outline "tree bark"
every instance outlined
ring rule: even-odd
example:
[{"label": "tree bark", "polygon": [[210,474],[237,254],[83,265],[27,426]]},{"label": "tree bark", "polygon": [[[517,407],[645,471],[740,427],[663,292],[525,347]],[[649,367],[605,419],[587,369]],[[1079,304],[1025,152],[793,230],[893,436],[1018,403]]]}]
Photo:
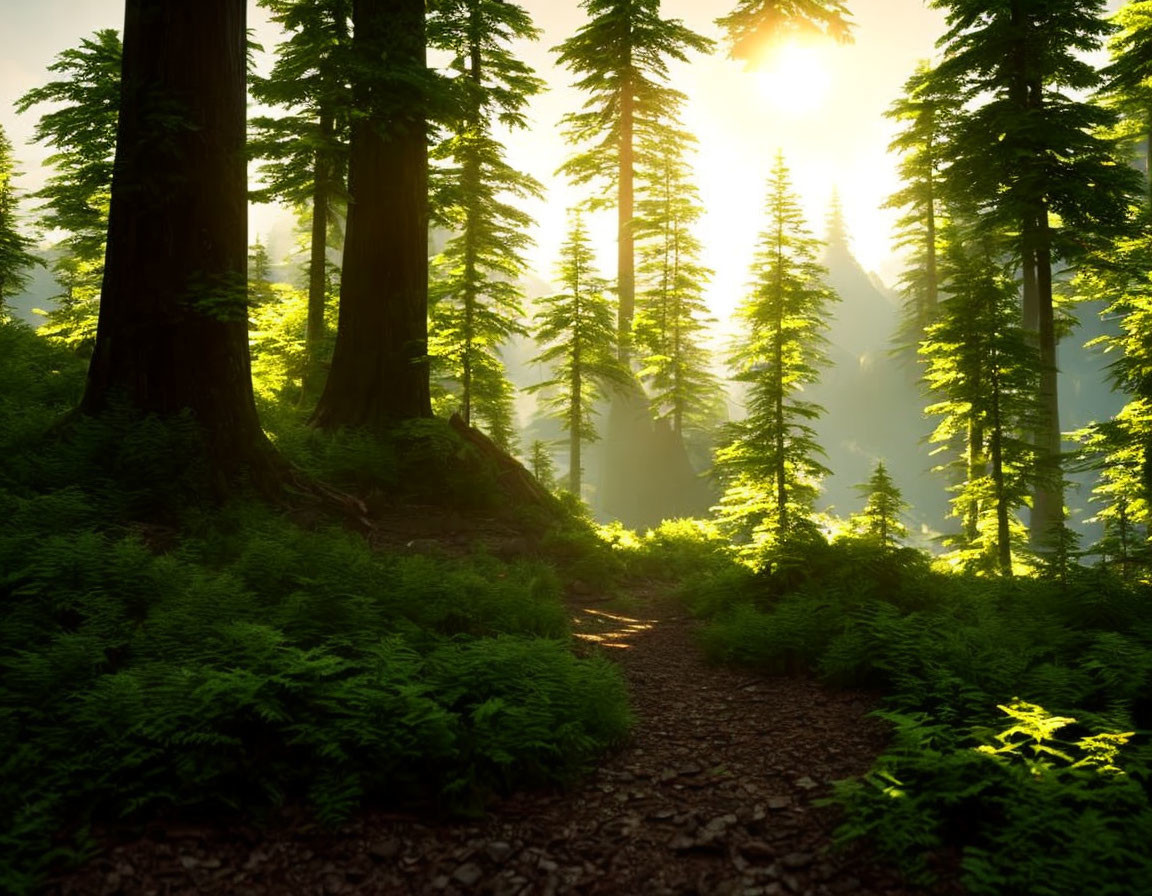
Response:
[{"label": "tree bark", "polygon": [[[428,162],[424,90],[410,81],[426,70],[424,0],[355,0],[353,7],[353,52],[362,65],[358,105],[365,114],[354,122],[350,141],[349,202],[338,329],[331,370],[312,421],[325,430],[349,425],[380,429],[402,420],[431,416],[427,343],[428,265]],[[376,74],[385,63],[393,78]],[[401,70],[407,78],[398,82],[394,75]]]},{"label": "tree bark", "polygon": [[266,466],[273,455],[257,419],[250,377],[246,287],[247,249],[246,100],[246,5],[244,0],[208,0],[195,4],[126,0],[121,98],[101,306],[96,343],[80,410],[99,415],[117,397],[143,412],[169,416],[189,408],[202,428],[211,465],[218,475]]},{"label": "tree bark", "polygon": [[1034,545],[1041,546],[1049,542],[1053,529],[1063,518],[1063,487],[1061,463],[1061,437],[1058,400],[1058,377],[1051,267],[1051,250],[1046,218],[1038,222],[1037,280],[1040,381],[1040,420],[1036,436],[1037,460],[1039,479],[1035,488],[1030,525],[1030,538]]},{"label": "tree bark", "polygon": [[631,350],[631,331],[635,305],[635,253],[633,227],[634,207],[634,154],[633,143],[634,121],[634,101],[630,77],[624,77],[622,87],[620,117],[618,235],[618,299],[619,357],[626,364],[630,361]]},{"label": "tree bark", "polygon": [[331,199],[331,169],[328,152],[334,129],[333,115],[326,109],[321,109],[318,124],[321,145],[315,149],[313,164],[313,183],[309,283],[305,345],[305,367],[303,392],[308,394],[316,382],[318,347],[323,338],[326,303],[327,267],[327,238]]}]

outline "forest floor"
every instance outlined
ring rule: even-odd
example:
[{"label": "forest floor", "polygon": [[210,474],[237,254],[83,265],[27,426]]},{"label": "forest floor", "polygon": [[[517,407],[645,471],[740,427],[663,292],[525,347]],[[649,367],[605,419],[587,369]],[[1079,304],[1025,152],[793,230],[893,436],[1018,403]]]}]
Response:
[{"label": "forest floor", "polygon": [[881,725],[867,716],[875,701],[866,694],[830,691],[803,677],[769,679],[704,663],[692,635],[693,624],[665,584],[641,583],[611,601],[584,594],[572,598],[571,608],[577,636],[618,661],[627,678],[636,719],[631,740],[569,791],[520,793],[496,802],[482,820],[442,821],[415,814],[364,812],[338,831],[324,831],[305,816],[288,813],[262,827],[155,823],[142,832],[102,831],[103,854],[82,869],[51,881],[51,894],[391,894],[428,893],[463,894],[907,894],[916,892],[873,861],[865,849],[830,850],[837,810],[816,805],[834,780],[864,773],[885,743]]}]

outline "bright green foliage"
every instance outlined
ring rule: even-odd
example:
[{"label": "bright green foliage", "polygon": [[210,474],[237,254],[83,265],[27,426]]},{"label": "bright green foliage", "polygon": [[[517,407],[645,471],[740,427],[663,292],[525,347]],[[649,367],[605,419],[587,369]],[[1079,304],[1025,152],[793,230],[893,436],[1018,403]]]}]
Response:
[{"label": "bright green foliage", "polygon": [[640,180],[640,197],[634,231],[639,247],[638,272],[641,284],[633,328],[633,339],[641,366],[640,375],[647,388],[655,417],[670,419],[673,431],[681,436],[686,429],[703,430],[717,419],[717,404],[722,388],[710,369],[710,356],[703,343],[710,318],[703,292],[712,273],[699,262],[703,247],[694,231],[704,211],[686,156],[696,142],[690,135],[669,124],[657,145],[641,148],[647,162]]},{"label": "bright green foliage", "polygon": [[35,139],[53,150],[47,161],[56,170],[36,196],[44,202],[39,222],[46,231],[60,230],[67,233],[56,248],[61,253],[52,268],[64,291],[57,309],[50,314],[46,332],[78,350],[89,351],[94,343],[101,283],[120,95],[121,41],[116,31],[105,28],[82,40],[79,46],[61,52],[48,70],[62,76],[23,95],[15,106],[21,114],[40,104],[59,106],[42,115],[35,130]]},{"label": "bright green foliage", "polygon": [[606,384],[625,382],[626,373],[616,360],[614,316],[607,294],[607,283],[596,273],[592,249],[581,213],[573,213],[569,236],[562,248],[558,275],[564,291],[540,301],[540,307],[534,318],[534,335],[544,348],[532,361],[548,366],[550,378],[531,387],[531,391],[543,391],[547,397],[544,406],[562,423],[569,434],[569,491],[579,498],[581,486],[581,445],[598,438],[593,420],[595,402],[604,397]]},{"label": "bright green foliage", "polygon": [[1137,563],[1147,570],[1152,498],[1152,277],[1152,236],[1144,233],[1130,239],[1120,240],[1093,265],[1080,270],[1076,284],[1082,297],[1110,302],[1104,314],[1119,321],[1120,334],[1099,339],[1104,349],[1115,356],[1109,371],[1116,389],[1129,397],[1129,401],[1113,420],[1097,424],[1079,434],[1088,465],[1098,470],[1100,477],[1093,498],[1101,505],[1097,517],[1106,525],[1106,545],[1101,546],[1128,574]]},{"label": "bright green foliage", "polygon": [[718,510],[724,527],[750,544],[752,551],[783,537],[809,520],[819,478],[829,472],[817,458],[822,453],[810,423],[821,414],[822,408],[801,398],[804,386],[819,381],[830,304],[838,297],[824,282],[827,274],[816,258],[822,242],[810,236],[782,154],[778,154],[768,185],[765,230],[761,233],[752,272],[751,292],[738,311],[741,335],[732,359],[736,380],[748,385],[746,419],[729,425],[729,441],[716,453],[716,466],[726,489]]},{"label": "bright green foliage", "polygon": [[[573,656],[557,576],[540,562],[393,556],[371,548],[360,535],[334,527],[297,528],[278,511],[250,503],[207,508],[193,487],[196,428],[187,420],[164,424],[113,409],[99,420],[80,418],[66,441],[45,442],[44,433],[61,412],[74,405],[83,383],[83,363],[24,327],[0,324],[0,447],[7,461],[0,469],[0,814],[0,890],[16,894],[36,891],[37,878],[50,863],[92,853],[86,825],[173,810],[220,811],[305,802],[324,824],[337,824],[362,802],[425,800],[474,812],[490,792],[566,780],[626,734],[629,720],[620,673],[604,659]],[[140,508],[155,509],[160,492],[170,496],[164,525],[141,527]],[[78,831],[76,844],[58,835]]]},{"label": "bright green foliage", "polygon": [[271,282],[271,266],[266,247],[258,235],[257,240],[249,247],[247,276],[248,280],[248,300],[250,306],[263,304],[272,298]]},{"label": "bright green foliage", "polygon": [[959,854],[962,885],[970,893],[1146,893],[1152,865],[1146,846],[1152,833],[1152,803],[1146,785],[1152,759],[1144,733],[1152,722],[1147,688],[1152,674],[1152,602],[1146,589],[1125,588],[1115,577],[1072,566],[1065,588],[1043,580],[984,578],[932,571],[928,557],[910,549],[882,550],[871,540],[845,539],[831,544],[811,537],[802,551],[774,556],[766,572],[721,571],[693,585],[687,598],[697,611],[713,618],[704,634],[704,646],[715,658],[735,660],[778,675],[813,670],[834,685],[882,689],[887,695],[880,717],[892,726],[891,744],[867,776],[837,785],[835,800],[845,808],[840,840],[866,839],[916,881],[935,891],[929,864],[940,849]]},{"label": "bright green foliage", "polygon": [[262,188],[251,195],[256,202],[283,202],[296,207],[307,219],[307,275],[309,299],[305,349],[307,363],[304,376],[307,392],[315,392],[330,342],[325,327],[331,290],[329,252],[342,241],[342,221],[347,205],[348,142],[352,115],[350,84],[351,72],[349,28],[352,0],[260,0],[271,11],[273,19],[290,35],[277,49],[276,61],[269,77],[251,77],[250,92],[260,102],[281,109],[279,117],[260,116],[252,119],[249,153],[261,162]]},{"label": "bright green foliage", "polygon": [[852,26],[847,6],[838,0],[739,0],[735,9],[729,14],[717,19],[717,23],[727,31],[732,58],[743,59],[754,65],[770,46],[791,37],[806,38],[815,35],[826,35],[841,42],[850,42]]},{"label": "bright green foliage", "polygon": [[1039,547],[1062,516],[1064,504],[1058,395],[1057,336],[1052,284],[1054,262],[1082,257],[1086,247],[1126,229],[1130,199],[1139,182],[1134,171],[1114,159],[1113,146],[1100,132],[1114,121],[1113,112],[1076,96],[1099,85],[1100,75],[1085,56],[1098,49],[1110,26],[1101,16],[1104,0],[1028,0],[991,6],[981,0],[934,0],[932,5],[947,12],[948,31],[941,41],[945,53],[933,76],[946,85],[955,84],[968,106],[950,131],[944,185],[950,200],[974,204],[983,232],[1005,238],[1022,272],[1024,326],[1038,338],[1041,405],[1033,431],[1039,475],[1035,481],[1030,525],[1033,544]]},{"label": "bright green foliage", "polygon": [[29,252],[33,242],[19,230],[17,214],[18,195],[14,183],[17,174],[12,156],[12,147],[2,127],[0,127],[0,321],[5,317],[5,298],[18,294],[28,283],[28,269],[42,262]]},{"label": "bright green foliage", "polygon": [[901,290],[905,301],[903,330],[907,338],[917,341],[934,316],[939,297],[938,238],[941,220],[940,172],[945,163],[943,152],[949,116],[955,113],[959,101],[932,73],[925,61],[904,84],[904,94],[886,111],[886,117],[902,127],[889,146],[889,151],[900,156],[899,173],[903,185],[885,203],[886,208],[900,209],[902,213],[897,222],[897,246],[907,253],[907,266],[901,277]]},{"label": "bright green foliage", "polygon": [[556,487],[556,470],[551,451],[547,443],[541,440],[536,440],[532,443],[529,466],[534,476],[542,486],[550,491],[554,491]]},{"label": "bright green foliage", "polygon": [[[249,308],[251,365],[253,385],[257,399],[262,402],[289,402],[297,406],[304,397],[304,383],[311,364],[306,338],[309,306],[307,292],[283,283],[266,283],[263,300]],[[314,348],[313,360],[330,357],[337,310],[329,305],[326,309],[326,340]]]},{"label": "bright green foliage", "polygon": [[953,542],[958,546],[954,560],[964,567],[1011,573],[1013,535],[1020,530],[1014,513],[1025,502],[1034,474],[1035,448],[1024,436],[1037,416],[1037,355],[1021,326],[1016,283],[985,239],[955,223],[949,225],[942,271],[946,298],[939,308],[936,322],[927,329],[920,351],[925,364],[925,380],[933,400],[925,412],[940,418],[931,437],[940,452],[954,451],[958,442],[965,446],[958,456],[948,459],[940,468],[957,470],[953,514],[963,521],[963,534]]},{"label": "bright green foliage", "polygon": [[901,521],[902,514],[909,506],[887,470],[883,462],[879,461],[868,482],[857,486],[857,490],[867,499],[862,513],[852,519],[856,528],[862,534],[874,539],[883,547],[897,546],[900,539],[907,536],[907,530]]},{"label": "bright green foliage", "polygon": [[513,390],[505,374],[498,348],[512,335],[524,335],[521,279],[526,269],[524,253],[531,244],[531,219],[513,201],[542,195],[538,181],[506,163],[504,147],[495,134],[496,128],[525,129],[525,107],[544,84],[511,50],[512,41],[536,38],[538,33],[526,12],[518,5],[497,0],[441,0],[430,24],[429,42],[454,54],[450,68],[462,113],[433,155],[441,162],[440,187],[436,193],[438,218],[454,233],[433,263],[429,352],[434,358],[434,372],[453,381],[459,389],[459,409],[466,423],[479,419],[499,446],[509,451],[515,438],[513,422]]},{"label": "bright green foliage", "polygon": [[1152,204],[1152,130],[1152,3],[1147,0],[1135,0],[1122,5],[1110,21],[1121,30],[1109,40],[1111,63],[1102,70],[1104,84],[1100,91],[1102,100],[1119,114],[1119,120],[1110,133],[1130,156],[1140,144],[1144,144],[1144,166],[1147,177],[1148,202]]}]

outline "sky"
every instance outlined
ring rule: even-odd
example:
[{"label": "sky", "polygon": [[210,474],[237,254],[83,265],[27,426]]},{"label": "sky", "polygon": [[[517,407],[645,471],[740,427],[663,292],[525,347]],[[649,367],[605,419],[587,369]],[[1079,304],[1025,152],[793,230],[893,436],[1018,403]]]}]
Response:
[{"label": "sky", "polygon": [[[708,295],[714,313],[723,319],[742,297],[762,217],[764,184],[777,150],[783,151],[814,232],[820,236],[833,190],[839,191],[855,254],[863,266],[891,284],[897,277],[901,264],[891,247],[894,213],[880,208],[896,187],[895,158],[886,152],[894,127],[883,115],[920,59],[932,57],[944,16],[918,0],[847,0],[856,25],[854,43],[784,52],[784,62],[768,60],[763,70],[753,71],[727,58],[722,42],[713,56],[696,56],[672,69],[672,83],[688,95],[684,124],[699,137],[696,175],[707,210],[700,234],[708,250],[704,262],[716,272]],[[534,274],[549,279],[565,232],[565,210],[585,197],[553,174],[570,149],[561,138],[559,123],[564,114],[579,108],[583,97],[569,86],[573,75],[557,66],[550,50],[581,26],[586,16],[575,0],[520,0],[543,32],[541,41],[523,44],[518,50],[551,87],[530,105],[531,129],[509,135],[509,160],[546,184],[546,199],[528,206],[538,223],[531,259]],[[121,28],[123,0],[0,0],[0,120],[14,145],[24,190],[35,190],[44,179],[44,148],[28,144],[38,112],[17,116],[11,107],[18,96],[50,78],[46,69],[55,55],[100,27]],[[721,39],[714,17],[728,12],[735,0],[664,0],[663,11],[702,34]],[[289,250],[288,219],[275,209],[256,208],[251,217],[251,236],[262,235],[275,253]],[[606,215],[592,226],[605,275],[614,273],[614,217]],[[275,28],[253,2],[248,16],[257,38],[270,52],[278,40]]]}]

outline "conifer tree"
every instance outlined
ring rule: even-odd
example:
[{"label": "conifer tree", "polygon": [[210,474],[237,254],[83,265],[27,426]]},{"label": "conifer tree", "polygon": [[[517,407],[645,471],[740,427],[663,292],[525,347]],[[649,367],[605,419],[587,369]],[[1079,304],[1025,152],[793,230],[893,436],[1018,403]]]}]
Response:
[{"label": "conifer tree", "polygon": [[45,330],[77,349],[89,351],[94,340],[103,271],[120,90],[122,47],[117,31],[105,28],[59,54],[48,70],[61,77],[27,92],[16,102],[16,110],[22,114],[39,105],[52,107],[39,118],[33,139],[53,149],[47,161],[55,171],[35,196],[43,201],[39,223],[45,231],[64,231],[64,236],[56,248],[60,254],[51,267],[64,292]]},{"label": "conifer tree", "polygon": [[958,103],[955,93],[935,77],[925,61],[904,84],[904,95],[892,104],[885,116],[903,127],[888,147],[901,157],[899,168],[902,185],[885,204],[886,208],[899,209],[897,246],[908,253],[908,265],[900,279],[905,306],[904,335],[913,342],[917,341],[934,316],[939,294],[938,257],[938,232],[941,214],[940,175],[945,163],[943,155],[948,119]]},{"label": "conifer tree", "polygon": [[668,85],[668,62],[686,60],[690,51],[707,52],[713,43],[688,29],[680,20],[660,17],[660,0],[581,0],[581,6],[589,13],[590,21],[557,48],[560,62],[577,76],[576,86],[588,95],[582,111],[565,115],[566,136],[571,143],[583,148],[560,168],[577,184],[595,183],[614,193],[618,218],[618,256],[617,279],[619,349],[621,358],[627,359],[635,302],[634,204],[635,200],[636,148],[639,142],[658,143],[664,123],[674,119],[685,96]]},{"label": "conifer tree", "polygon": [[0,321],[5,317],[6,300],[22,291],[29,281],[28,270],[42,263],[40,259],[31,254],[32,241],[20,231],[17,215],[18,195],[14,182],[17,175],[12,154],[12,145],[0,125]]},{"label": "conifer tree", "polygon": [[650,163],[645,167],[637,210],[636,236],[639,247],[639,272],[644,286],[639,295],[633,333],[641,367],[640,375],[648,390],[654,416],[668,419],[676,436],[682,437],[686,428],[700,430],[715,420],[719,383],[709,368],[710,356],[703,343],[709,315],[703,292],[712,273],[699,262],[703,246],[694,231],[704,210],[685,155],[696,141],[687,133],[669,126],[658,145],[644,148]]},{"label": "conifer tree", "polygon": [[732,359],[737,381],[748,384],[747,418],[729,426],[730,441],[717,452],[716,464],[726,488],[720,507],[721,520],[733,531],[751,539],[753,546],[782,538],[810,517],[819,479],[829,472],[818,458],[822,453],[810,422],[822,414],[822,408],[801,398],[804,386],[817,382],[826,359],[824,345],[830,305],[837,297],[825,283],[827,272],[816,260],[822,243],[809,234],[782,155],[778,153],[768,184],[766,226],[759,239],[750,294],[738,311],[742,332]]},{"label": "conifer tree", "polygon": [[98,416],[119,400],[138,411],[168,417],[190,410],[202,432],[208,465],[221,492],[235,474],[245,473],[269,492],[279,483],[279,466],[256,416],[250,372],[245,281],[247,227],[245,142],[246,6],[244,0],[207,0],[197,5],[126,0],[123,73],[110,204],[108,243],[97,337],[80,410]]},{"label": "conifer tree", "polygon": [[530,462],[530,468],[534,476],[545,489],[552,491],[556,489],[555,465],[549,445],[541,440],[535,440],[532,444]]},{"label": "conifer tree", "polygon": [[1038,412],[1036,349],[1021,326],[1016,283],[991,238],[974,232],[974,228],[949,221],[942,264],[944,300],[939,307],[936,321],[928,327],[920,349],[926,365],[925,379],[933,402],[925,411],[940,418],[931,438],[945,452],[953,450],[958,436],[965,436],[966,453],[941,467],[960,467],[960,481],[953,500],[954,514],[964,522],[963,535],[956,540],[958,560],[969,567],[1011,574],[1016,511],[1024,504],[1033,483],[1036,449],[1022,434],[1030,431]]},{"label": "conifer tree", "polygon": [[868,481],[855,487],[866,500],[864,508],[853,520],[857,529],[867,536],[876,540],[882,548],[898,546],[900,539],[907,536],[907,530],[900,519],[908,505],[882,461],[878,462]]},{"label": "conifer tree", "polygon": [[569,236],[562,247],[558,274],[563,291],[542,301],[533,323],[536,340],[545,347],[532,361],[548,366],[550,378],[529,388],[545,395],[545,406],[569,433],[569,466],[568,491],[580,497],[582,478],[581,446],[598,438],[594,420],[594,403],[605,397],[605,386],[623,381],[628,375],[616,358],[613,310],[607,295],[608,285],[594,268],[594,256],[582,215],[578,211],[572,214]]},{"label": "conifer tree", "polygon": [[727,33],[732,57],[754,63],[759,59],[768,45],[791,36],[825,35],[841,42],[851,41],[851,21],[846,5],[838,0],[739,0],[734,10],[716,21]]},{"label": "conifer tree", "polygon": [[349,206],[342,273],[338,329],[328,378],[312,422],[325,430],[357,425],[379,430],[397,422],[431,415],[427,339],[428,283],[428,109],[437,84],[426,63],[425,6],[423,0],[358,0],[353,8],[352,91],[357,113],[351,126],[349,168]]},{"label": "conifer tree", "polygon": [[1111,20],[1121,30],[1109,40],[1111,63],[1102,70],[1104,81],[1100,91],[1103,101],[1119,114],[1119,120],[1111,135],[1130,152],[1142,143],[1144,151],[1143,165],[1146,176],[1146,203],[1152,209],[1152,3],[1147,0],[1133,0],[1121,6]]},{"label": "conifer tree", "polygon": [[524,252],[531,244],[531,219],[511,200],[540,196],[542,188],[533,178],[509,166],[495,127],[527,128],[526,103],[544,84],[511,50],[511,41],[537,37],[529,15],[518,5],[500,0],[441,0],[430,23],[430,42],[453,53],[451,67],[462,113],[435,154],[450,174],[437,194],[439,217],[454,233],[433,266],[430,353],[444,373],[459,384],[461,414],[467,424],[479,417],[499,447],[511,449],[513,392],[498,351],[511,335],[523,335],[523,292],[518,282],[526,269]]},{"label": "conifer tree", "polygon": [[946,84],[955,83],[970,107],[957,119],[947,151],[950,164],[944,179],[949,196],[976,202],[983,231],[1008,235],[1022,275],[1024,326],[1035,335],[1039,348],[1041,411],[1035,434],[1040,475],[1036,481],[1030,525],[1033,543],[1039,546],[1064,515],[1052,273],[1054,261],[1076,259],[1095,238],[1119,232],[1125,227],[1135,173],[1114,162],[1111,144],[1098,133],[1115,118],[1109,111],[1071,95],[1097,86],[1100,76],[1083,55],[1097,49],[1109,27],[1101,17],[1104,0],[1020,0],[992,6],[979,0],[935,0],[933,5],[946,11],[949,30],[941,42],[946,55],[934,72]]},{"label": "conifer tree", "polygon": [[270,77],[252,76],[250,87],[253,98],[284,111],[279,117],[260,116],[251,120],[250,154],[261,161],[262,187],[251,195],[256,202],[280,201],[307,209],[309,219],[308,262],[308,312],[305,345],[307,358],[305,391],[315,384],[318,349],[324,339],[325,308],[328,291],[328,252],[346,209],[349,128],[353,110],[350,103],[350,51],[349,24],[352,0],[259,0],[289,36],[279,47]]}]

